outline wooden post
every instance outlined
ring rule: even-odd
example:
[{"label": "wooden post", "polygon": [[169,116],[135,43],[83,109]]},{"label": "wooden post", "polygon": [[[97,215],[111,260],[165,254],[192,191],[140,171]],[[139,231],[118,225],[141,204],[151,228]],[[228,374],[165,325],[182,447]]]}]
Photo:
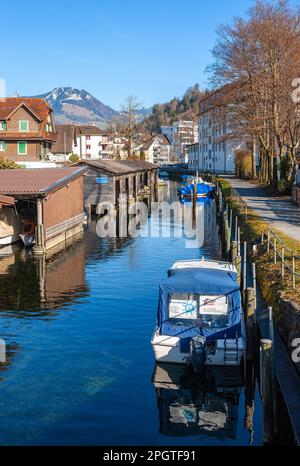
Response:
[{"label": "wooden post", "polygon": [[238,216],[236,216],[235,219],[235,236],[234,238],[236,242],[238,239]]},{"label": "wooden post", "polygon": [[274,238],[274,263],[276,266],[277,262],[277,240],[275,236]]},{"label": "wooden post", "polygon": [[253,283],[254,295],[254,299],[255,309],[257,309],[257,288],[256,271],[256,262],[252,263],[252,267]]},{"label": "wooden post", "polygon": [[247,280],[247,242],[244,242],[243,251],[243,289],[244,305],[246,302],[246,298]]},{"label": "wooden post", "polygon": [[230,256],[231,240],[231,231],[229,225],[227,225],[226,230],[226,256],[228,260],[230,260]]},{"label": "wooden post", "polygon": [[274,434],[274,420],[273,405],[272,372],[273,362],[272,351],[273,341],[266,339],[261,340],[261,360],[262,374],[261,372],[262,386],[263,412],[264,416],[264,443],[269,444],[272,442]]},{"label": "wooden post", "polygon": [[242,264],[242,259],[240,255],[237,255],[235,260],[235,264],[237,271],[237,280],[241,288],[241,282]]},{"label": "wooden post", "polygon": [[232,241],[231,244],[231,260],[234,265],[236,264],[237,252],[237,241]]},{"label": "wooden post", "polygon": [[281,273],[283,279],[285,275],[285,247],[283,243],[282,246],[282,252],[281,256],[282,260],[281,267]]},{"label": "wooden post", "polygon": [[247,338],[246,339],[246,360],[253,360],[255,351],[255,294],[253,288],[246,288],[246,303],[245,307],[246,325]]}]

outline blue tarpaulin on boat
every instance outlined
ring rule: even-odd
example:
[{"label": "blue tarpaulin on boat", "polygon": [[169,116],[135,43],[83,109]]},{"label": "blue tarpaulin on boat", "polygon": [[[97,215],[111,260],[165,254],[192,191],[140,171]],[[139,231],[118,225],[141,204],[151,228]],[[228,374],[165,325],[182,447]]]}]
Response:
[{"label": "blue tarpaulin on boat", "polygon": [[[161,282],[160,287],[158,313],[158,324],[161,334],[183,338],[189,338],[200,335],[204,335],[208,340],[213,339],[224,339],[225,334],[228,339],[241,335],[241,303],[240,290],[237,281],[237,274],[233,272],[229,272],[221,270],[199,269],[176,269],[169,272],[169,277]],[[169,306],[170,296],[177,293],[182,294],[192,294],[216,296],[225,296],[228,298],[229,310],[229,319],[228,326],[221,328],[198,327],[190,324],[191,320],[179,326],[174,324],[169,318]]]},{"label": "blue tarpaulin on boat", "polygon": [[[207,195],[211,194],[214,190],[214,187],[204,183],[197,183],[196,187],[197,189],[197,195]],[[178,190],[179,194],[183,196],[191,196],[194,190],[194,185],[192,184],[190,184]]]}]

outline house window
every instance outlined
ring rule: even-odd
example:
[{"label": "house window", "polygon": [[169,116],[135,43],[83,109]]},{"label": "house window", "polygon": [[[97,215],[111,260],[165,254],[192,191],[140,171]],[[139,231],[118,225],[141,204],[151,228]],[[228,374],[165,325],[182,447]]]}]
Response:
[{"label": "house window", "polygon": [[86,145],[86,150],[90,150],[91,148],[91,146],[90,145]]},{"label": "house window", "polygon": [[0,121],[0,131],[6,131],[7,127],[6,125],[6,121],[5,120],[1,120],[3,121]]},{"label": "house window", "polygon": [[87,135],[86,138],[86,140],[91,140],[91,136]]},{"label": "house window", "polygon": [[7,148],[6,143],[2,141],[0,141],[0,152],[4,152]]},{"label": "house window", "polygon": [[27,155],[27,142],[25,142],[21,141],[23,142],[18,142],[18,155]]},{"label": "house window", "polygon": [[22,132],[28,132],[29,129],[29,125],[27,120],[20,120],[19,123],[19,131]]}]

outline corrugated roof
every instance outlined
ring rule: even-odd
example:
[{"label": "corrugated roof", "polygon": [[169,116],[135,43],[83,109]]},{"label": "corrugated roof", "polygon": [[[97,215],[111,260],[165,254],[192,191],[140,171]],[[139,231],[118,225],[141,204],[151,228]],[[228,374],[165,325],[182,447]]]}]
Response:
[{"label": "corrugated roof", "polygon": [[86,168],[72,168],[23,169],[7,170],[0,170],[0,192],[6,195],[46,195],[59,189],[82,175],[86,172]]},{"label": "corrugated roof", "polygon": [[86,159],[88,160],[83,160],[78,163],[100,169],[101,169],[113,174],[118,175],[133,173],[151,169],[157,168],[157,166],[145,161],[138,160],[90,160]]}]

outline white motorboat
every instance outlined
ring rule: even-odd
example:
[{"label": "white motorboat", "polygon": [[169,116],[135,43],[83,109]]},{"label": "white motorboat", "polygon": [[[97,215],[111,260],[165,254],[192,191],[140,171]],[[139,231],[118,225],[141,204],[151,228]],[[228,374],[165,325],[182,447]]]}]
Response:
[{"label": "white motorboat", "polygon": [[157,324],[151,341],[157,362],[181,364],[191,363],[196,371],[201,369],[206,365],[227,365],[231,366],[240,365],[244,354],[244,341],[245,331],[240,289],[237,280],[237,270],[231,263],[203,260],[177,261],[168,272],[168,277],[160,284],[158,315]]}]

